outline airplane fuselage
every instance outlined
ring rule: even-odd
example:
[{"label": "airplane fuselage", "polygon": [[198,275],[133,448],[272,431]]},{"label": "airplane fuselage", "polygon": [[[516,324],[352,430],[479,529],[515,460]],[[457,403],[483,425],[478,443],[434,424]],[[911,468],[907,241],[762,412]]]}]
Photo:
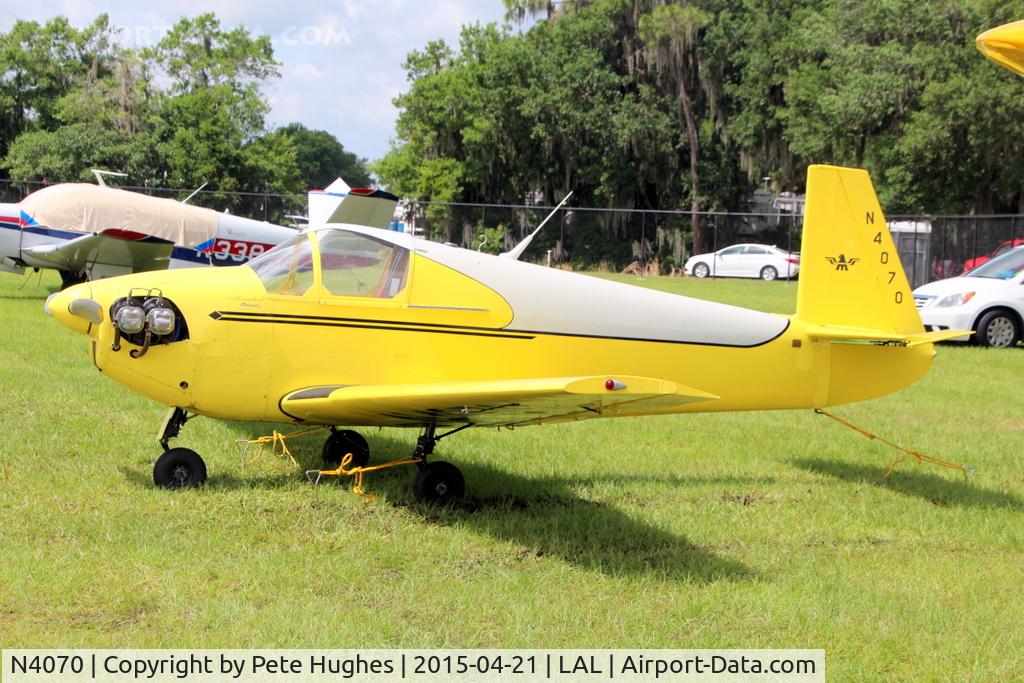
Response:
[{"label": "airplane fuselage", "polygon": [[[142,357],[132,358],[130,343],[113,350],[114,327],[108,319],[89,327],[95,365],[107,376],[159,402],[209,416],[237,420],[300,421],[280,405],[286,394],[306,387],[386,385],[604,375],[658,377],[713,394],[717,399],[662,408],[620,409],[613,415],[822,407],[884,395],[916,380],[928,370],[934,353],[931,343],[912,347],[871,344],[834,344],[815,339],[799,317],[772,314],[674,295],[353,226],[344,226],[344,231],[389,240],[412,254],[403,288],[387,299],[331,294],[319,269],[309,290],[297,295],[270,291],[252,268],[146,273],[82,285],[66,291],[49,306],[59,318],[72,298],[92,298],[106,310],[131,289],[157,289],[179,308],[188,325],[188,339],[154,346]],[[421,426],[423,419],[384,411],[328,423]]]}]

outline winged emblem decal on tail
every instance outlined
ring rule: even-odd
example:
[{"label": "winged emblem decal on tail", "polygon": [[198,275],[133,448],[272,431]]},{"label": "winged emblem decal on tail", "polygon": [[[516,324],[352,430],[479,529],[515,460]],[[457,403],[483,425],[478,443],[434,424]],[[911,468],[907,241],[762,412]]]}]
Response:
[{"label": "winged emblem decal on tail", "polygon": [[836,271],[847,271],[861,259],[857,257],[846,258],[844,254],[839,254],[838,257],[826,256],[827,260],[834,265]]}]

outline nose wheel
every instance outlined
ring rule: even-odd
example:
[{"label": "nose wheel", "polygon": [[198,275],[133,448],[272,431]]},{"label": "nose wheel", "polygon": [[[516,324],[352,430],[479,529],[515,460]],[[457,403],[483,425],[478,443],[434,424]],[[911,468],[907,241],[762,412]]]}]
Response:
[{"label": "nose wheel", "polygon": [[205,483],[207,476],[205,462],[196,452],[186,448],[174,448],[166,451],[158,458],[154,466],[153,473],[154,483],[159,487],[171,489],[189,488],[201,486]]}]

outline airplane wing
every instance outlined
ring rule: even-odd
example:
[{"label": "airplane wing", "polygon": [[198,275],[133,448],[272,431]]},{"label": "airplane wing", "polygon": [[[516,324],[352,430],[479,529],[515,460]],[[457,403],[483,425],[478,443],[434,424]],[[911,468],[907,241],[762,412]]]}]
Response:
[{"label": "airplane wing", "polygon": [[91,268],[96,265],[104,266],[106,271],[123,269],[127,272],[149,271],[166,268],[173,248],[172,241],[123,229],[110,229],[91,234],[87,234],[65,242],[28,247],[22,250],[22,257],[38,265],[77,273]]},{"label": "airplane wing", "polygon": [[312,423],[327,424],[417,426],[433,423],[438,425],[519,426],[582,419],[590,417],[642,413],[687,403],[718,399],[715,395],[665,380],[644,377],[603,375],[586,377],[567,377],[391,385],[317,386],[294,391],[283,397],[280,403],[282,411],[295,418]]}]

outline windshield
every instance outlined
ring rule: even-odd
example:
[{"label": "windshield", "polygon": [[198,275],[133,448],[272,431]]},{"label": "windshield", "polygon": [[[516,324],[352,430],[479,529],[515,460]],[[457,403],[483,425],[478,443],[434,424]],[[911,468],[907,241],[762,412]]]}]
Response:
[{"label": "windshield", "polygon": [[314,279],[312,254],[308,234],[300,234],[282,243],[276,247],[245,264],[253,270],[263,283],[268,293],[301,296],[312,286]]},{"label": "windshield", "polygon": [[1008,280],[1014,277],[1024,269],[1024,248],[1016,248],[991,260],[965,274],[971,277],[979,277],[995,279]]}]

